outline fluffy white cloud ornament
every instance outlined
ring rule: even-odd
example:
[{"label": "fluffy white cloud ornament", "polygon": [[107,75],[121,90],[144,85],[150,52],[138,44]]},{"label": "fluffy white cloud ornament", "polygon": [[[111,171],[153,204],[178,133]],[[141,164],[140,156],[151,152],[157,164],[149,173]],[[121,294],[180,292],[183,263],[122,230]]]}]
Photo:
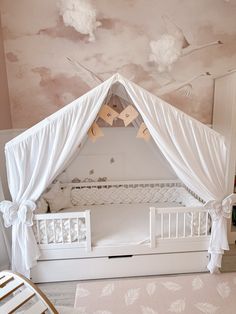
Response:
[{"label": "fluffy white cloud ornament", "polygon": [[149,61],[156,63],[158,67],[158,72],[170,72],[174,63],[182,56],[189,54],[193,52],[213,45],[218,45],[223,43],[219,40],[199,45],[190,44],[185,35],[183,30],[170,20],[168,16],[162,16],[165,25],[166,31],[159,39],[155,41],[151,41],[150,43],[151,52],[149,56]]},{"label": "fluffy white cloud ornament", "polygon": [[60,0],[59,5],[60,15],[62,16],[64,24],[67,26],[70,26],[80,33],[83,34],[89,35],[89,41],[94,41],[95,37],[94,33],[97,27],[102,24],[96,20],[96,10],[91,1],[89,0]]},{"label": "fluffy white cloud ornament", "polygon": [[174,63],[178,60],[181,55],[182,47],[182,42],[177,39],[173,36],[168,34],[163,34],[159,40],[155,41],[151,41],[150,44],[151,50],[152,52],[149,57],[149,60],[158,64],[158,71],[160,72],[171,71],[172,65]]}]

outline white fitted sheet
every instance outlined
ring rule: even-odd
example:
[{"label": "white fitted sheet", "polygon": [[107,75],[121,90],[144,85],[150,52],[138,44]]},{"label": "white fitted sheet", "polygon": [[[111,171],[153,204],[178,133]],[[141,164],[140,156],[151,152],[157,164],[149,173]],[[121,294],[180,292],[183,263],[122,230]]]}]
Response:
[{"label": "white fitted sheet", "polygon": [[[180,204],[171,202],[166,202],[162,203],[130,204],[119,204],[93,205],[68,208],[60,211],[64,213],[68,212],[83,211],[90,208],[91,214],[91,222],[92,244],[94,246],[110,247],[126,245],[135,245],[149,242],[150,223],[149,218],[150,207],[162,208],[175,207],[180,207]],[[68,219],[64,217],[63,219],[49,220],[45,224],[44,220],[39,222],[40,244],[55,243],[65,243],[78,242],[78,229],[80,230],[79,237],[80,242],[85,241],[86,235],[85,222],[84,218],[77,219],[77,218]],[[184,235],[184,224],[183,213],[178,213],[178,229],[176,232],[176,215],[171,213],[170,234],[169,233],[169,215],[168,213],[163,216],[163,236],[166,237],[170,236],[171,238],[175,237],[177,233],[180,237]],[[190,236],[191,232],[191,219],[190,215],[185,215],[186,222],[185,227],[185,236]],[[157,213],[156,221],[157,231],[156,233],[157,237],[161,237],[161,215]],[[201,214],[201,224],[200,233],[205,232],[206,214]],[[198,230],[198,223],[193,228],[194,235]],[[38,235],[34,225],[34,231],[37,239]],[[63,233],[60,232],[62,228]]]},{"label": "white fitted sheet", "polygon": [[[150,207],[162,208],[175,207],[182,207],[179,203],[167,202],[162,203],[130,204],[120,204],[92,205],[66,208],[60,212],[64,213],[68,212],[83,211],[90,208],[91,214],[91,222],[92,244],[94,246],[106,247],[128,245],[137,245],[149,242],[150,236],[150,226],[149,217]],[[50,220],[44,221],[39,221],[40,244],[57,243],[66,243],[81,242],[85,241],[86,235],[85,221],[83,217],[79,219],[75,218],[69,219],[64,217],[63,219]],[[186,223],[184,232],[184,224],[183,213],[178,213],[178,230],[176,230],[176,217],[175,213],[171,214],[170,233],[169,230],[169,215],[168,213],[163,216],[163,236],[174,238],[178,232],[178,237],[185,236],[190,236],[191,232],[191,219],[190,215],[185,215]],[[157,238],[161,236],[161,217],[157,212],[156,219],[156,224],[157,228],[156,233]],[[201,214],[201,221],[200,234],[205,234],[206,214]],[[193,228],[193,233],[195,234],[199,231],[198,224],[198,216],[197,223]],[[34,225],[34,231],[37,239],[39,236]],[[78,228],[80,231],[78,240]],[[187,206],[185,211],[188,212]]]},{"label": "white fitted sheet", "polygon": [[[92,244],[94,246],[117,246],[124,245],[141,244],[149,240],[149,210],[151,206],[162,208],[171,207],[180,207],[179,203],[168,203],[163,203],[132,204],[92,205],[94,206],[87,206],[64,209],[63,212],[68,212],[89,209],[91,210],[91,222]],[[168,215],[164,215],[164,235],[168,237]],[[174,216],[172,216],[171,230],[171,235],[174,236],[176,231],[176,224]],[[179,234],[183,233],[183,224],[179,218]],[[186,234],[190,233],[190,223],[186,229]],[[160,225],[160,217],[157,217],[157,225]],[[160,236],[160,232],[156,234]]]}]

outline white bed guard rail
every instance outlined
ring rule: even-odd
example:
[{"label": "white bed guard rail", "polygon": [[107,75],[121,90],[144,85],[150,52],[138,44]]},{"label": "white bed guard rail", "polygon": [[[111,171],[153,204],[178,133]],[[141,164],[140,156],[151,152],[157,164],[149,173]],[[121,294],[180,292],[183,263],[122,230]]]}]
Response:
[{"label": "white bed guard rail", "polygon": [[[73,212],[50,214],[37,214],[34,218],[35,222],[34,225],[37,241],[41,249],[68,248],[78,247],[79,248],[85,248],[89,253],[91,250],[91,235],[90,214],[90,210],[86,210],[82,212]],[[193,208],[180,207],[160,208],[150,207],[150,237],[149,239],[151,248],[156,248],[159,241],[168,240],[173,240],[208,237],[210,234],[210,219],[209,212],[203,208],[191,207]]]},{"label": "white bed guard rail", "polygon": [[192,238],[207,237],[210,235],[210,216],[208,211],[202,207],[182,207],[160,208],[150,207],[150,244],[151,248],[156,248],[157,244],[157,241],[171,239],[171,240],[178,239]]},{"label": "white bed guard rail", "polygon": [[[37,241],[39,245],[42,249],[55,248],[64,247],[62,248],[71,247],[84,247],[88,252],[91,251],[91,233],[90,214],[90,210],[86,210],[82,212],[73,212],[50,214],[38,214],[34,216],[35,223],[34,224],[34,232],[36,236]],[[45,232],[41,232],[43,228]]]}]

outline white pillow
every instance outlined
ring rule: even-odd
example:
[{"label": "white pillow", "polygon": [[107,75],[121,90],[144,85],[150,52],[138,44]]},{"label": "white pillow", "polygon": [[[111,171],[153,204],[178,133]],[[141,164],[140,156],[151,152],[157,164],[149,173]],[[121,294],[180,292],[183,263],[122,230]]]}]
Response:
[{"label": "white pillow", "polygon": [[60,183],[58,180],[55,184],[53,184],[51,188],[47,193],[43,194],[43,198],[49,203],[50,212],[56,212],[62,209],[73,206],[71,202],[70,193],[71,191],[69,187],[61,188]]}]

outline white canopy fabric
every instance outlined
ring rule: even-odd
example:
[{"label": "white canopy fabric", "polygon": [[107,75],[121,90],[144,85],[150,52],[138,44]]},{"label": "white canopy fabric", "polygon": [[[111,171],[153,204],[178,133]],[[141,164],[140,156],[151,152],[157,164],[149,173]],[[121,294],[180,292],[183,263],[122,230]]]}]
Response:
[{"label": "white canopy fabric", "polygon": [[230,217],[231,211],[231,204],[235,197],[234,195],[227,196],[226,180],[225,176],[227,163],[227,151],[224,138],[213,130],[192,118],[118,74],[114,74],[111,78],[73,102],[26,131],[6,144],[5,151],[7,164],[8,182],[13,202],[5,201],[0,204],[6,227],[13,225],[12,242],[12,265],[13,269],[25,275],[29,275],[30,268],[34,266],[40,254],[31,226],[35,202],[49,185],[67,166],[77,152],[79,146],[96,117],[109,92],[115,93],[133,103],[141,115],[155,142],[182,182],[207,202],[205,206],[210,210],[213,222],[209,250],[211,257],[208,267],[211,272],[215,272],[221,265],[221,258],[224,251],[229,249],[227,238],[227,223],[226,219]]}]

